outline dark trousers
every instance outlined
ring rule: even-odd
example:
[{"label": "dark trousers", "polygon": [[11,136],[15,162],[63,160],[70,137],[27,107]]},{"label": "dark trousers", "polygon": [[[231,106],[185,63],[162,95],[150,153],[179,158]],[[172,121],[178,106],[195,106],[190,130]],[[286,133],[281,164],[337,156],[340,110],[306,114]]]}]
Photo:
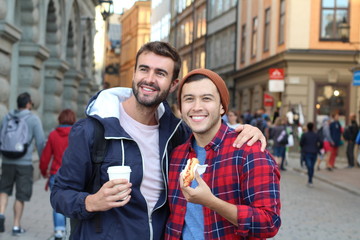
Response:
[{"label": "dark trousers", "polygon": [[317,158],[317,153],[305,153],[305,158],[306,164],[308,171],[308,183],[312,183],[312,179],[314,174],[314,168]]},{"label": "dark trousers", "polygon": [[352,141],[348,141],[346,153],[348,161],[348,165],[351,167],[354,167],[354,151],[355,143]]}]

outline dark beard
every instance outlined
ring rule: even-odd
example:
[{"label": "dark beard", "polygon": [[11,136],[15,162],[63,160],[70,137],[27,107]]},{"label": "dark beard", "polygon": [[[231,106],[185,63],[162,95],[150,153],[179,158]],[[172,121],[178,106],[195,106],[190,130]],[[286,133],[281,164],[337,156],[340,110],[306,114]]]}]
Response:
[{"label": "dark beard", "polygon": [[154,88],[159,91],[160,91],[159,87],[153,84],[146,84],[142,82],[139,82],[136,89],[135,84],[133,81],[132,86],[133,93],[138,103],[139,103],[144,106],[148,107],[152,107],[157,106],[166,99],[169,93],[170,89],[170,87],[161,93],[155,98],[150,100],[145,99],[141,99],[139,96],[139,91],[138,89],[142,86],[148,86]]}]

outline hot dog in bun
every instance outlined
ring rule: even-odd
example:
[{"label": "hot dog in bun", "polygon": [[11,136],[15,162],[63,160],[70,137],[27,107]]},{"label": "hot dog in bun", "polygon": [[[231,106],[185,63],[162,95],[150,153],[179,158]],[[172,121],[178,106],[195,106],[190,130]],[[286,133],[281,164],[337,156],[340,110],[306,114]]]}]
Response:
[{"label": "hot dog in bun", "polygon": [[194,180],[195,176],[195,166],[199,164],[199,160],[196,158],[190,158],[192,159],[188,159],[187,162],[186,166],[182,173],[183,181],[184,188],[185,187],[190,186],[190,183]]}]

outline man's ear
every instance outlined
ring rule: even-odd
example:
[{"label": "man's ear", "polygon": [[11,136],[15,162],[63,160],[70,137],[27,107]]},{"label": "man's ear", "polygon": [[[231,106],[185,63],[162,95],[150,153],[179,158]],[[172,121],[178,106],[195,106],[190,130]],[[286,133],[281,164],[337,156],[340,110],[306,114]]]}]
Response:
[{"label": "man's ear", "polygon": [[223,115],[225,112],[223,105],[221,104],[220,114]]},{"label": "man's ear", "polygon": [[179,83],[179,79],[174,79],[176,80],[173,80],[171,84],[170,93],[174,92],[176,89]]}]

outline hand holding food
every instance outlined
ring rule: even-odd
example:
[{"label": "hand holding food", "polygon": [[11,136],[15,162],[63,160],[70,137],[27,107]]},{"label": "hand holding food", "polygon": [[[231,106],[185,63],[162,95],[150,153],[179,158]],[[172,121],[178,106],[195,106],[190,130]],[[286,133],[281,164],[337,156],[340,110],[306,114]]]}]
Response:
[{"label": "hand holding food", "polygon": [[195,166],[199,164],[199,160],[196,158],[192,158],[187,160],[187,164],[185,168],[181,173],[183,178],[184,187],[190,186],[191,182],[194,180],[195,176]]}]

